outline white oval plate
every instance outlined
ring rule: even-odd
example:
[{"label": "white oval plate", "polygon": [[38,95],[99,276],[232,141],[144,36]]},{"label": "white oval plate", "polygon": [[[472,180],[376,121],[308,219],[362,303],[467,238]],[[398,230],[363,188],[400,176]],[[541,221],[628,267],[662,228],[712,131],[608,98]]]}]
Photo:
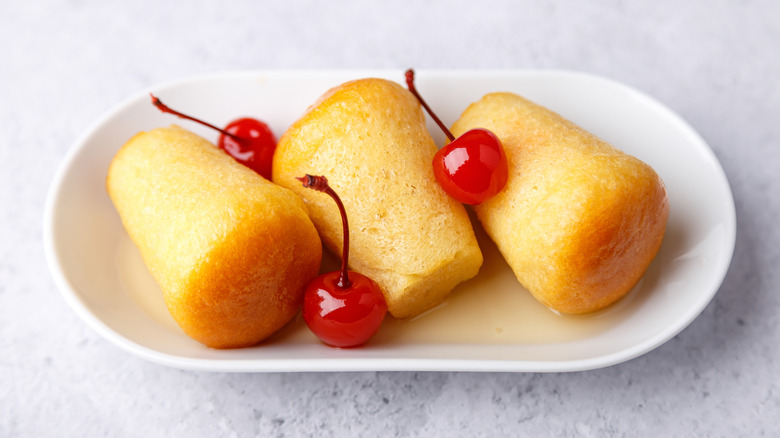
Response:
[{"label": "white oval plate", "polygon": [[[517,282],[491,243],[478,230],[486,260],[479,277],[458,287],[446,305],[409,323],[389,319],[375,339],[361,349],[335,350],[318,343],[298,318],[271,340],[253,348],[226,351],[209,349],[186,337],[168,315],[160,293],[122,227],[104,187],[107,166],[118,148],[136,132],[176,123],[215,141],[215,132],[159,112],[150,103],[149,90],[173,107],[221,126],[239,116],[250,115],[266,120],[278,136],[327,89],[348,80],[377,75],[403,83],[403,71],[363,71],[291,72],[238,72],[196,78],[152,88],[129,99],[103,117],[74,144],[55,178],[46,205],[44,231],[47,259],[53,276],[68,304],[98,333],[121,348],[153,362],[186,369],[235,372],[340,371],[373,370],[554,372],[592,369],[616,364],[644,354],[672,338],[698,316],[719,288],[729,266],[735,242],[736,225],[734,202],[725,174],[712,151],[689,125],[652,98],[619,83],[585,74],[559,71],[446,72],[417,71],[417,87],[443,120],[452,123],[468,104],[490,91],[514,91],[548,107],[654,167],[666,183],[672,208],[666,237],[659,254],[640,284],[620,304],[588,317],[561,317],[538,305]],[[444,138],[431,122],[429,127],[439,145]]]}]

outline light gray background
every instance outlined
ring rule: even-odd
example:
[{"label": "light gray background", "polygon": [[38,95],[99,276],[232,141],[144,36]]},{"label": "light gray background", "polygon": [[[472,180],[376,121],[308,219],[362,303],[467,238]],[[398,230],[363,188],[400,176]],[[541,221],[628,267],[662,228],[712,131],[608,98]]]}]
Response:
[{"label": "light gray background", "polygon": [[[780,260],[778,150],[780,127],[780,3],[773,1],[469,1],[240,1],[236,2],[90,1],[10,1],[0,1],[0,436],[381,436],[777,436],[780,431],[780,306],[777,267]],[[48,273],[42,249],[42,211],[51,178],[73,141],[104,112],[145,87],[197,74],[246,69],[294,69],[407,68],[434,69],[556,68],[586,71],[618,80],[652,95],[685,118],[705,138],[723,164],[735,196],[739,223],[735,257],[721,290],[699,318],[673,340],[640,358],[601,370],[562,374],[379,373],[287,374],[217,374],[170,369],[131,356],[99,337],[65,304]]]}]

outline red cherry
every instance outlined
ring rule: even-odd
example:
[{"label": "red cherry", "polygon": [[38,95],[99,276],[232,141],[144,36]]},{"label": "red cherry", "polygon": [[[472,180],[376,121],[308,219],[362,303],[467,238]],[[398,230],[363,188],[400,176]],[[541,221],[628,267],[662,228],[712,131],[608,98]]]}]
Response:
[{"label": "red cherry", "polygon": [[489,130],[478,128],[466,132],[456,139],[426,103],[414,86],[414,71],[410,69],[405,73],[407,87],[446,135],[450,143],[439,150],[434,157],[433,164],[434,175],[445,192],[460,202],[473,205],[480,204],[500,192],[508,181],[508,162],[501,142],[497,136]]},{"label": "red cherry", "polygon": [[302,315],[307,325],[320,340],[329,346],[343,348],[357,347],[368,341],[378,330],[387,312],[387,304],[379,286],[370,278],[358,273],[348,270],[349,232],[346,211],[341,200],[336,193],[328,184],[327,179],[323,176],[308,175],[297,178],[306,187],[326,193],[334,199],[341,213],[344,239],[342,249],[342,270],[323,274],[310,282],[305,292]]},{"label": "red cherry", "polygon": [[220,132],[220,136],[217,145],[239,162],[252,169],[266,179],[271,180],[272,159],[276,146],[276,140],[271,130],[264,122],[251,118],[240,118],[229,123],[226,128],[222,129],[203,121],[172,109],[162,103],[160,99],[150,94],[154,105],[163,112],[173,114],[179,117],[196,122]]},{"label": "red cherry", "polygon": [[254,170],[267,179],[271,181],[273,156],[276,146],[276,140],[271,130],[265,123],[253,118],[240,118],[229,123],[219,137],[218,146],[224,150],[238,161]]},{"label": "red cherry", "polygon": [[378,330],[387,312],[387,305],[375,282],[362,274],[350,271],[350,287],[344,289],[338,285],[341,274],[338,270],[316,277],[307,287],[305,294],[302,315],[308,326],[322,342],[330,346],[342,348],[356,347],[365,344]]},{"label": "red cherry", "polygon": [[508,176],[508,167],[507,160],[500,142],[496,135],[489,130],[478,128],[466,132],[456,139],[442,148],[435,154],[433,164],[434,174],[442,188],[451,196],[463,203],[475,205],[483,202],[501,191],[506,184]]}]

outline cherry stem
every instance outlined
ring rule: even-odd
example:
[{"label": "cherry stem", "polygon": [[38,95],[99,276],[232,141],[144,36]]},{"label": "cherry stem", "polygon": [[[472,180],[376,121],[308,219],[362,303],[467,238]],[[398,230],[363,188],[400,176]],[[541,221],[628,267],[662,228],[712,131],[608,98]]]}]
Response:
[{"label": "cherry stem", "polygon": [[161,111],[164,113],[169,113],[177,116],[184,119],[190,120],[208,127],[218,131],[224,135],[228,136],[232,138],[237,141],[241,142],[243,139],[236,135],[228,132],[218,127],[198,119],[182,113],[172,109],[166,105],[158,98],[151,93],[150,94],[152,101],[153,105],[157,107]]},{"label": "cherry stem", "polygon": [[336,202],[342,218],[343,232],[342,264],[340,276],[336,285],[343,289],[348,289],[351,285],[348,275],[349,234],[349,230],[347,216],[345,208],[339,196],[329,185],[326,176],[315,176],[307,174],[303,177],[296,177],[296,179],[302,182],[304,187],[309,188],[328,194]]},{"label": "cherry stem", "polygon": [[408,69],[405,74],[407,86],[409,90],[418,100],[432,118],[441,129],[450,141],[454,141],[456,139],[450,131],[436,115],[417,91],[414,84],[414,73],[413,69]]}]

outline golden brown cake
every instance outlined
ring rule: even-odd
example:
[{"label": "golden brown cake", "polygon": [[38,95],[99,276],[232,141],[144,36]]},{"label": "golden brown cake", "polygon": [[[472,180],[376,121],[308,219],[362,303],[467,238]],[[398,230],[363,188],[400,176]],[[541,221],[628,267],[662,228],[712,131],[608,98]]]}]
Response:
[{"label": "golden brown cake", "polygon": [[468,107],[451,129],[456,136],[475,127],[490,129],[502,140],[509,163],[509,179],[506,188],[493,198],[474,208],[486,231],[495,242],[520,282],[543,304],[561,313],[580,314],[602,309],[620,299],[636,285],[659,250],[664,234],[669,211],[665,188],[655,171],[645,163],[620,151],[558,115],[519,96],[508,93],[492,93]]},{"label": "golden brown cake", "polygon": [[161,288],[170,313],[186,334],[209,347],[230,348],[254,345],[278,330],[294,317],[301,307],[305,285],[318,273],[322,252],[321,241],[307,214],[305,205],[295,194],[264,179],[203,138],[174,126],[137,134],[122,147],[109,166],[107,189],[130,237],[138,247],[147,266]]},{"label": "golden brown cake", "polygon": [[296,192],[307,202],[312,219],[327,246],[336,254],[341,254],[342,235],[341,220],[335,204],[327,195],[304,188],[295,178],[307,174],[324,175],[343,200],[350,225],[350,264],[352,269],[370,277],[379,284],[385,295],[390,313],[397,318],[413,317],[441,303],[456,285],[476,275],[482,263],[482,257],[468,215],[462,205],[448,197],[435,180],[432,169],[432,160],[437,148],[426,128],[422,110],[413,95],[396,83],[380,79],[364,79],[346,83],[329,91],[283,134],[279,141],[274,158],[273,177],[275,182]]}]

